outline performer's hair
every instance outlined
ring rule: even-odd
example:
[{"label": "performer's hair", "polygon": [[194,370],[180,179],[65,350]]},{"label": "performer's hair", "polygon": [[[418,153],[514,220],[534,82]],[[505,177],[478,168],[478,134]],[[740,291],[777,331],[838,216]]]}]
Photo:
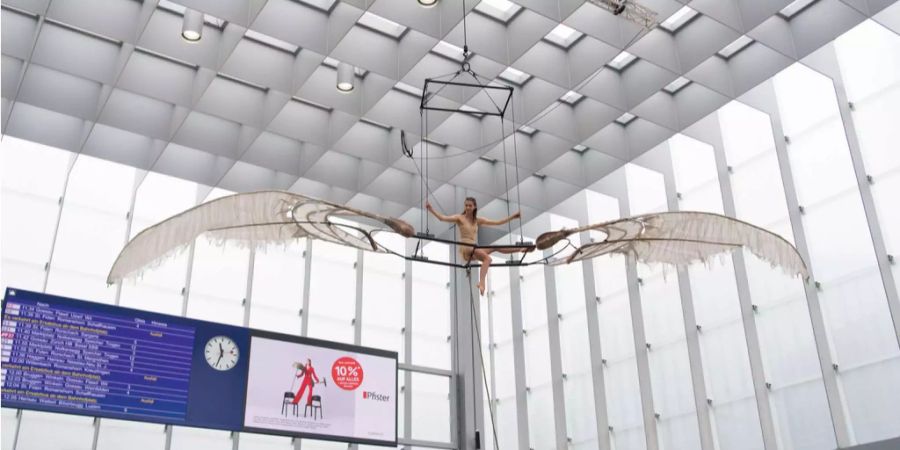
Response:
[{"label": "performer's hair", "polygon": [[[465,201],[471,201],[475,207],[473,211],[473,218],[477,218],[477,210],[478,212],[477,202],[475,198],[473,197],[467,197],[466,196]],[[465,215],[465,212],[463,212],[463,215]]]}]

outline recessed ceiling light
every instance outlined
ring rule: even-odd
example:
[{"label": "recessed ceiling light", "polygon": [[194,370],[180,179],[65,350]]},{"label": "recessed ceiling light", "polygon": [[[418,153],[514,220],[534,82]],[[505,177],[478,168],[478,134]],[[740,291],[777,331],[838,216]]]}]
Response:
[{"label": "recessed ceiling light", "polygon": [[630,113],[626,112],[614,121],[624,126],[625,125],[627,125],[636,118],[636,116]]},{"label": "recessed ceiling light", "polygon": [[202,37],[202,32],[204,20],[203,19],[204,16],[202,12],[190,9],[186,9],[184,12],[183,21],[183,25],[181,35],[186,42],[198,42]]},{"label": "recessed ceiling light", "polygon": [[259,32],[249,29],[248,28],[244,36],[252,40],[283,51],[294,54],[299,50],[298,46],[286,42]]},{"label": "recessed ceiling light", "polygon": [[358,24],[370,29],[392,37],[398,39],[406,32],[407,27],[367,11],[360,18],[357,22]]},{"label": "recessed ceiling light", "polygon": [[680,77],[675,80],[662,89],[670,94],[674,94],[692,82],[690,80],[684,77]]},{"label": "recessed ceiling light", "polygon": [[325,12],[329,12],[338,0],[298,0],[302,3],[308,5]]},{"label": "recessed ceiling light", "polygon": [[739,52],[755,41],[744,34],[725,47],[716,54],[726,59],[730,58],[735,54]]},{"label": "recessed ceiling light", "polygon": [[588,150],[588,147],[580,144],[579,144],[572,147],[572,150],[578,153],[583,153]]},{"label": "recessed ceiling light", "polygon": [[462,62],[464,60],[463,55],[463,49],[445,41],[440,41],[432,48],[432,52],[438,54],[447,58],[458,62]]},{"label": "recessed ceiling light", "polygon": [[637,57],[625,51],[623,51],[620,53],[608,63],[608,66],[619,71],[622,70],[635,61]]},{"label": "recessed ceiling light", "polygon": [[482,0],[474,9],[479,12],[502,22],[506,23],[520,11],[522,10],[522,7],[506,0]]},{"label": "recessed ceiling light", "polygon": [[520,86],[522,85],[531,78],[531,75],[524,72],[518,70],[512,67],[507,67],[500,75],[499,73],[499,78],[509,82]]},{"label": "recessed ceiling light", "polygon": [[527,125],[523,125],[517,130],[527,135],[531,136],[537,132],[537,129]]},{"label": "recessed ceiling light", "polygon": [[684,6],[673,14],[667,19],[660,24],[660,27],[670,32],[675,32],[699,14],[698,12],[687,6]]},{"label": "recessed ceiling light", "polygon": [[584,97],[583,95],[578,93],[574,91],[569,91],[561,97],[560,100],[570,105],[574,105]]},{"label": "recessed ceiling light", "polygon": [[795,0],[779,11],[780,15],[787,19],[791,19],[791,18],[817,1],[818,0]]},{"label": "recessed ceiling light", "polygon": [[561,47],[567,49],[581,38],[584,34],[563,24],[560,24],[551,31],[551,32],[544,37],[544,39]]},{"label": "recessed ceiling light", "polygon": [[434,6],[437,4],[438,0],[417,0],[420,5],[424,7],[429,8]]}]

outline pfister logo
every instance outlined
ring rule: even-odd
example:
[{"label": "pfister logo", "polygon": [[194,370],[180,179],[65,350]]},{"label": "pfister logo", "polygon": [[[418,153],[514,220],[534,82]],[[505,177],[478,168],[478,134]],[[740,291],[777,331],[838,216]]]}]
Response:
[{"label": "pfister logo", "polygon": [[362,391],[363,399],[372,400],[382,402],[387,402],[390,400],[390,396],[381,394],[371,391]]}]

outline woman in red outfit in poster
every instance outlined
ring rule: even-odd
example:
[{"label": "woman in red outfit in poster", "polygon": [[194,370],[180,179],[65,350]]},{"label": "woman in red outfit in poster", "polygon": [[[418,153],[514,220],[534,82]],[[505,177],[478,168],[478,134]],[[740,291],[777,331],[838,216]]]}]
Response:
[{"label": "woman in red outfit in poster", "polygon": [[320,381],[312,365],[310,359],[307,359],[307,362],[305,366],[298,366],[299,371],[296,376],[298,378],[302,378],[300,387],[292,402],[294,404],[298,404],[305,391],[308,387],[308,391],[306,403],[308,405],[312,403],[313,388],[314,384]]}]

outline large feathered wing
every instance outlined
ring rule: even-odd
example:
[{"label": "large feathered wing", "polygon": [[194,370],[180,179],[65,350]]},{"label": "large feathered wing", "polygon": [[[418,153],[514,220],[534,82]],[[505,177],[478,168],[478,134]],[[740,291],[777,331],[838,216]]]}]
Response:
[{"label": "large feathered wing", "polygon": [[409,237],[416,233],[410,225],[398,219],[378,215],[292,193],[280,191],[263,191],[231,195],[204,203],[174,216],[144,230],[134,237],[119,254],[110,271],[107,282],[111,284],[136,275],[190,245],[198,237],[205,234],[214,241],[231,241],[251,248],[306,237],[319,239],[371,251],[385,251],[371,236],[370,228],[365,229],[342,222],[341,218],[361,219],[378,227]]},{"label": "large feathered wing", "polygon": [[549,264],[560,264],[583,260],[609,253],[632,255],[636,260],[646,263],[663,263],[682,267],[697,262],[705,262],[717,255],[738,249],[745,248],[759,258],[791,275],[808,276],[807,267],[796,248],[779,235],[745,222],[714,213],[696,212],[663,212],[665,213],[646,214],[578,228],[544,233],[535,241],[538,249],[550,248],[557,242],[575,233],[594,230],[605,233],[607,237],[603,241],[586,243],[567,256],[552,260]]}]

